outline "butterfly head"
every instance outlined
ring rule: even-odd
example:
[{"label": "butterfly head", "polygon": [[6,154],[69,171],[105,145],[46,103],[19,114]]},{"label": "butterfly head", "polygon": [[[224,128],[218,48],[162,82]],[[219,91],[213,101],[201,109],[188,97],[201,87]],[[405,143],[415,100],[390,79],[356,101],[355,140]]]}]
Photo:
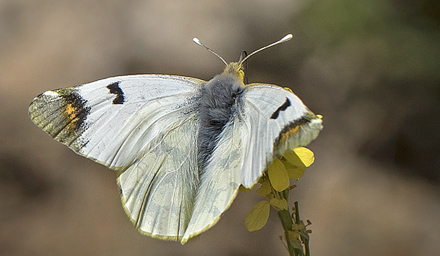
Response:
[{"label": "butterfly head", "polygon": [[228,64],[222,57],[209,48],[203,44],[201,42],[198,38],[193,38],[193,41],[200,46],[204,47],[206,49],[218,57],[226,66],[226,67],[223,72],[223,74],[232,74],[236,76],[242,83],[244,79],[244,74],[243,63],[251,56],[263,50],[273,46],[287,41],[293,38],[293,34],[288,34],[281,39],[273,43],[259,49],[251,53],[244,58],[243,58],[238,62],[232,62]]},{"label": "butterfly head", "polygon": [[235,76],[239,81],[243,82],[244,80],[245,75],[243,67],[241,63],[242,62],[230,62],[225,68],[223,72],[223,74],[231,74]]}]

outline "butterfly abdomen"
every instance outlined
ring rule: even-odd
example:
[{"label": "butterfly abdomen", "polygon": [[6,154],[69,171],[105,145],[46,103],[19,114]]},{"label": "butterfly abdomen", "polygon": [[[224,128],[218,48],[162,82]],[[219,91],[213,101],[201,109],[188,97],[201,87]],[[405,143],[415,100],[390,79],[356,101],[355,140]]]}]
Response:
[{"label": "butterfly abdomen", "polygon": [[241,82],[233,75],[224,73],[215,77],[204,85],[201,90],[201,96],[199,106],[200,129],[198,135],[198,160],[199,170],[203,169],[218,142],[218,139],[225,126],[237,110],[237,106],[236,102],[240,102],[240,98],[244,90]]}]

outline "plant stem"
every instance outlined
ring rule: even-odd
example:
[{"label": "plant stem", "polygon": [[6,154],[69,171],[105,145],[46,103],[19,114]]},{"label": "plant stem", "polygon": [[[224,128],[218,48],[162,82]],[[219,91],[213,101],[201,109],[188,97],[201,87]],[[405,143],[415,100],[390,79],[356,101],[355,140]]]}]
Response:
[{"label": "plant stem", "polygon": [[[286,210],[282,210],[278,211],[278,215],[281,221],[284,230],[284,234],[287,245],[287,247],[290,256],[303,256],[304,254],[302,250],[294,247],[291,242],[291,239],[288,231],[293,231],[292,228],[293,224],[293,220],[291,215],[289,209],[284,209]],[[289,188],[281,192],[277,192],[281,199],[282,198],[286,199],[287,202],[288,200],[289,192]],[[296,201],[295,207],[297,206],[297,202]],[[298,213],[297,212],[299,218],[299,211]]]},{"label": "plant stem", "polygon": [[294,201],[294,208],[295,220],[295,224],[300,224],[301,222],[300,216],[299,213],[299,205],[297,200],[295,203]]},{"label": "plant stem", "polygon": [[296,256],[295,252],[294,251],[295,248],[292,246],[288,232],[290,226],[291,228],[293,223],[290,217],[290,213],[289,210],[281,210],[277,212],[280,219],[284,230],[284,234],[287,245],[287,248],[289,252],[290,256]]},{"label": "plant stem", "polygon": [[[299,205],[297,201],[294,204],[295,224],[301,224],[301,221],[299,213]],[[305,252],[305,256],[310,256],[309,240],[301,236],[300,238],[303,244],[304,244]]]}]

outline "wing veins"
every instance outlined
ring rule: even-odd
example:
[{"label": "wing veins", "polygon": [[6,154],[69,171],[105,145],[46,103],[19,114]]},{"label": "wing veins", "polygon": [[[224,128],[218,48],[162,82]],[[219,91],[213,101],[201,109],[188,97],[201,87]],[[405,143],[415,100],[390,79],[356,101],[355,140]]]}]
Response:
[{"label": "wing veins", "polygon": [[245,101],[256,110],[260,115],[264,117],[265,115],[257,108],[255,104],[254,104],[248,100]]},{"label": "wing veins", "polygon": [[[136,222],[136,226],[139,226],[139,223],[141,223],[143,219],[146,208],[147,203],[151,194],[152,190],[153,185],[155,185],[156,184],[155,177],[158,175],[159,171],[163,165],[164,161],[165,163],[166,155],[163,160],[161,162],[159,166],[153,176],[150,183],[149,182],[148,187],[146,191],[148,191],[148,193],[145,193],[144,198],[143,196],[142,203],[140,209],[139,213],[138,211],[138,216]],[[141,185],[144,184],[140,182],[136,185]]]},{"label": "wing veins", "polygon": [[[151,125],[147,127],[143,133],[144,134],[148,133],[148,132],[155,123],[169,115],[171,115],[179,112],[190,107],[187,106],[185,107],[179,108],[166,114],[157,117]],[[120,149],[127,144],[127,143],[131,137],[142,124],[142,122],[138,122],[134,129],[131,129],[129,134],[127,134],[122,142],[119,146],[116,152],[120,152]],[[118,153],[114,154],[110,162],[109,161],[109,166],[113,166],[114,160],[118,157]],[[175,127],[168,132],[164,135],[161,141],[161,143],[170,132],[179,127]],[[123,129],[119,129],[121,130],[114,136],[117,137],[121,134]],[[150,142],[155,140],[159,135],[158,133],[158,135],[152,138]],[[171,123],[168,127],[169,127],[175,124],[177,122],[173,122],[175,123]],[[140,109],[145,108],[145,104],[144,106],[140,107]],[[185,123],[189,120],[187,120],[183,123]],[[148,151],[151,152],[152,150]]]}]

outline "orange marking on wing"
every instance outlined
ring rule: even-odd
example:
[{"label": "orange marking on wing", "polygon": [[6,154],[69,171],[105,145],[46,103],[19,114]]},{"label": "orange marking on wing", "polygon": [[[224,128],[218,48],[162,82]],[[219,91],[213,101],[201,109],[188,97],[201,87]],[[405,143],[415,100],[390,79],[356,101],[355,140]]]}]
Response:
[{"label": "orange marking on wing", "polygon": [[69,122],[68,126],[67,126],[69,130],[74,130],[79,119],[79,117],[77,117],[77,109],[71,104],[67,104],[65,110],[64,109],[64,114],[67,120],[65,121]]},{"label": "orange marking on wing", "polygon": [[290,129],[282,134],[282,136],[280,140],[280,141],[279,145],[280,144],[286,143],[285,142],[289,137],[294,135],[299,131],[300,125],[299,125],[295,127]]}]

